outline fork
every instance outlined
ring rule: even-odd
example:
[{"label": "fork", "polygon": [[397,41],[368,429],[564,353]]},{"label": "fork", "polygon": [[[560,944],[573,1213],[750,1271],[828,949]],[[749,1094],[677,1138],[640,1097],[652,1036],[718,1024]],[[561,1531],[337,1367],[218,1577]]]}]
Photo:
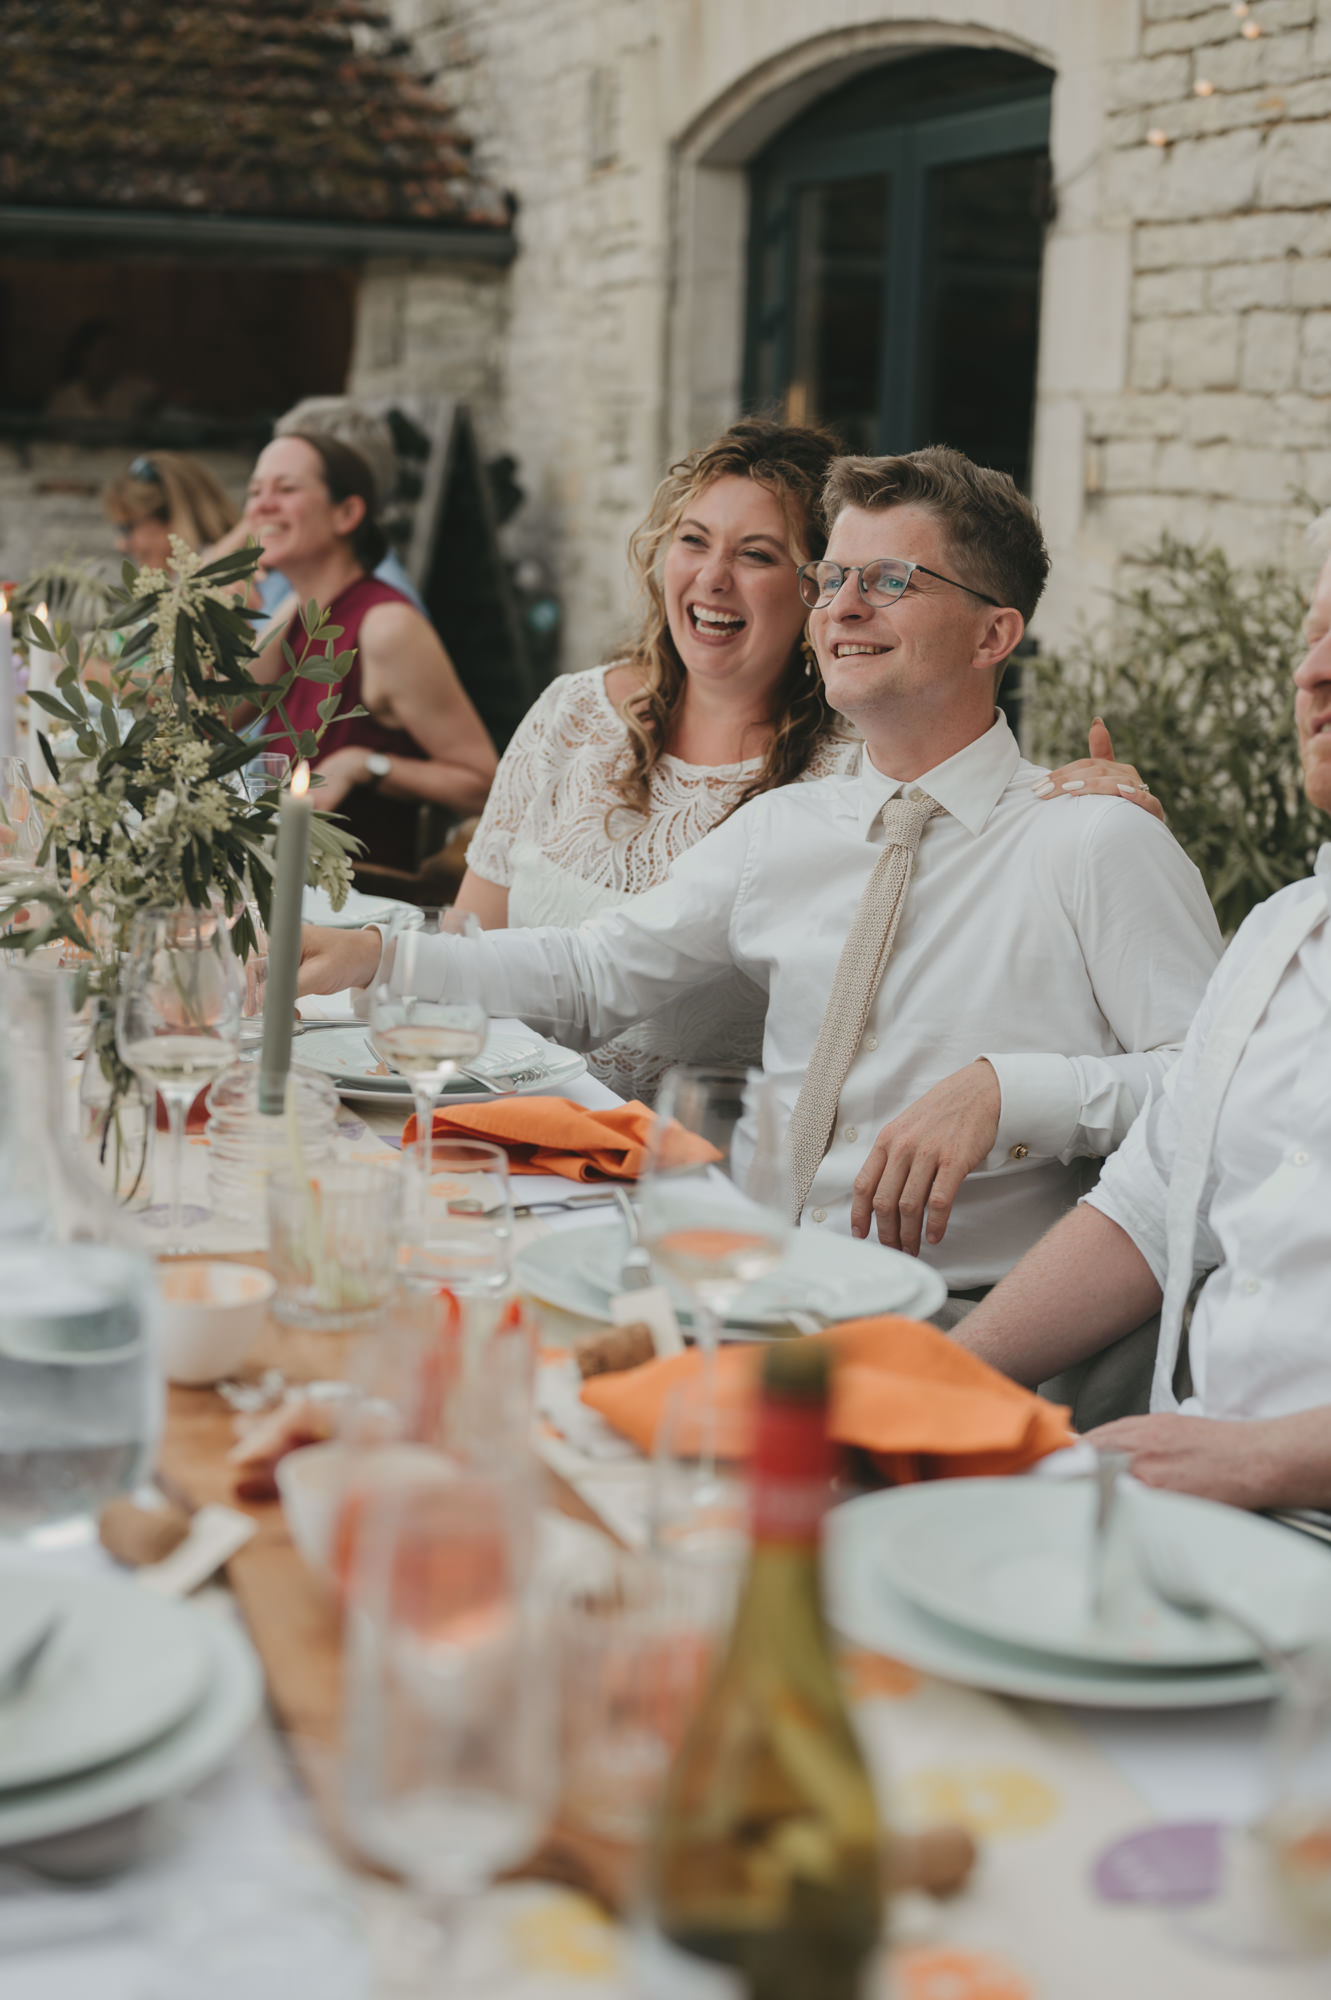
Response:
[{"label": "fork", "polygon": [[629,1237],[629,1247],[621,1263],[619,1284],[621,1293],[639,1290],[650,1287],[654,1283],[650,1254],[641,1241],[638,1217],[628,1193],[624,1188],[616,1186],[609,1191],[621,1212]]},{"label": "fork", "polygon": [[12,1662],[0,1680],[0,1701],[10,1700],[22,1692],[31,1679],[38,1665],[63,1622],[60,1613],[54,1613]]}]

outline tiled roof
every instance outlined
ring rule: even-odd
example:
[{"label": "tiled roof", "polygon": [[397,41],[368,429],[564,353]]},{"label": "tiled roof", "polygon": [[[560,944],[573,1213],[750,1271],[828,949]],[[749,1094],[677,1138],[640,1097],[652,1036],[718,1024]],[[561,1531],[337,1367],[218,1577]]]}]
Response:
[{"label": "tiled roof", "polygon": [[473,177],[467,141],[379,9],[353,0],[3,0],[3,58],[0,62],[0,204],[381,222],[507,226],[510,212],[502,194]]}]

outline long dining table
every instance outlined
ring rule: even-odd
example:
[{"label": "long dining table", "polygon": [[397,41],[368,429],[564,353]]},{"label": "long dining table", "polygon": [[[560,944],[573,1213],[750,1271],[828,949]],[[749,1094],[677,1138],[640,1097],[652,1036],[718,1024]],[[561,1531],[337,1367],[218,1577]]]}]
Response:
[{"label": "long dining table", "polygon": [[[238,1503],[226,1454],[235,1437],[235,1411],[214,1389],[171,1389],[159,1460],[159,1485],[195,1506],[217,1501],[252,1514],[256,1533],[205,1593],[212,1616],[246,1622],[265,1666],[267,1711],[219,1770],[192,1790],[104,1830],[0,1857],[0,1993],[11,2000],[202,2000],[224,1990],[207,1976],[210,1956],[225,1964],[224,1938],[248,1931],[267,1969],[244,2000],[305,1991],[327,2000],[411,2000],[401,1960],[411,1921],[405,1890],[355,1862],[337,1836],[335,1794],[339,1697],[338,1616],[297,1552],[278,1503]],[[859,1726],[894,1824],[961,1819],[977,1834],[981,1858],[970,1885],[949,1902],[910,1893],[897,1898],[875,1992],[905,2000],[1120,2000],[1128,1993],[1182,2000],[1325,2000],[1331,1960],[1251,1962],[1217,1913],[1204,1906],[1110,1899],[1096,1887],[1096,1862],[1116,1843],[1147,1829],[1250,1821],[1262,1806],[1271,1705],[1137,1715],[1069,1708],[988,1694],[847,1645],[843,1663]],[[635,2000],[640,1987],[632,1928],[583,1890],[548,1880],[516,1879],[487,1892],[467,1925],[459,1988],[497,2000]],[[585,1464],[545,1427],[549,1508],[575,1532],[635,1537],[647,1468]],[[274,1367],[291,1383],[336,1374],[349,1336],[301,1333],[271,1321],[243,1374],[254,1381]],[[400,1142],[401,1111],[355,1111],[339,1141],[352,1152]],[[261,1248],[219,1217],[196,1217],[200,1252],[262,1259]],[[534,1300],[547,1356],[557,1356],[587,1324]],[[604,1220],[604,1211],[571,1209],[522,1219],[517,1241]],[[105,1552],[88,1546],[54,1555],[8,1558],[105,1569]],[[557,1200],[571,1192],[567,1183],[521,1176],[514,1199]],[[566,1093],[591,1108],[618,1100],[589,1076]],[[204,1142],[192,1141],[186,1172],[200,1207]]]}]

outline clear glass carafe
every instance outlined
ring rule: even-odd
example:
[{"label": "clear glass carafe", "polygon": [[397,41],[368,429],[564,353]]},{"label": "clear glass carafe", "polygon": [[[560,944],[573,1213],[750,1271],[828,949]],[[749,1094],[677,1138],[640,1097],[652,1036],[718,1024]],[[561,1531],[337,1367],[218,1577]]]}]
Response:
[{"label": "clear glass carafe", "polygon": [[157,1287],[152,1260],[138,1244],[133,1225],[85,1170],[65,1120],[66,979],[57,971],[10,964],[0,970],[0,1015],[4,1027],[0,1069],[0,1532],[49,1542],[89,1538],[102,1504],[141,1482],[151,1464],[161,1424],[163,1393],[155,1341]]}]

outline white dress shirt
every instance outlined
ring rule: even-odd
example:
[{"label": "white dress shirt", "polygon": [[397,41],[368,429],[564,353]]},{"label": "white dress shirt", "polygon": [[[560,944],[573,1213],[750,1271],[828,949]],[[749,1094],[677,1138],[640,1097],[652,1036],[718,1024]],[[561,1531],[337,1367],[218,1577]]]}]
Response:
[{"label": "white dress shirt", "polygon": [[[1024,761],[1001,715],[985,735],[915,782],[945,809],[926,827],[896,943],[841,1096],[834,1139],[806,1200],[803,1225],[849,1231],[852,1183],[881,1127],[939,1081],[987,1053],[1000,1079],[1002,1105],[996,1149],[960,1191],[944,1243],[923,1253],[955,1290],[995,1282],[1089,1185],[1082,1159],[1110,1152],[1175,1057],[1220,951],[1220,937],[1198,873],[1161,824],[1125,801],[1098,797],[1041,802],[1030,791],[1042,772]],[[855,909],[882,848],[881,806],[903,788],[863,757],[857,770],[771,791],[753,800],[675,861],[665,883],[573,930],[490,931],[483,939],[421,937],[412,978],[416,991],[476,1002],[584,1048],[595,1046],[731,963],[768,996],[763,1061],[790,1116]]]},{"label": "white dress shirt", "polygon": [[[1255,1418],[1289,1414],[1331,1400],[1331,920],[1331,844],[1319,852],[1314,878],[1281,890],[1252,913],[1238,932],[1209,987],[1179,1062],[1086,1199],[1128,1232],[1167,1293],[1152,1408],[1179,1408],[1171,1384],[1184,1302],[1195,1274],[1211,1271],[1196,1301],[1188,1338],[1193,1394],[1181,1408],[1214,1417]],[[1194,1187],[1182,1190],[1189,1151],[1196,1155]]]}]

